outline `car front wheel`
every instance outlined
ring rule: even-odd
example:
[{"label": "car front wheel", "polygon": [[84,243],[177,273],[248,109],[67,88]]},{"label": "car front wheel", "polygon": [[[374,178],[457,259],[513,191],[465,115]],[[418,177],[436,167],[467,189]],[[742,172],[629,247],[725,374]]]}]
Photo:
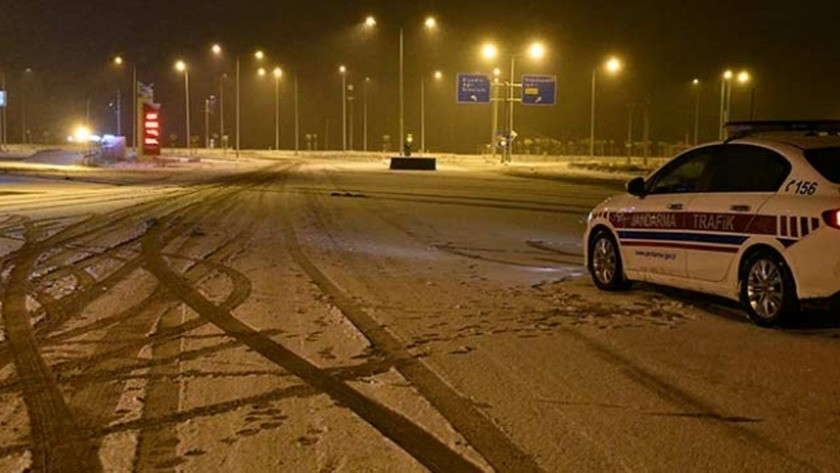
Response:
[{"label": "car front wheel", "polygon": [[627,281],[624,276],[622,259],[617,245],[615,240],[610,233],[603,231],[599,231],[594,237],[591,242],[589,268],[593,281],[597,287],[603,290],[614,291],[623,289],[627,287]]},{"label": "car front wheel", "polygon": [[758,325],[767,327],[778,325],[786,321],[796,313],[799,305],[794,282],[787,266],[781,258],[771,252],[762,251],[751,256],[745,263],[741,286],[741,297],[751,320]]}]

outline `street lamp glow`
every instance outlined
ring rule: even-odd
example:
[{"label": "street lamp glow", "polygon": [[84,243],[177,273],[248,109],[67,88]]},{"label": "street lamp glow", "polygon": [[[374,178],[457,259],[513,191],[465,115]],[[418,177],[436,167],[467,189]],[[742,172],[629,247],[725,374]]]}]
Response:
[{"label": "street lamp glow", "polygon": [[377,23],[376,20],[373,16],[367,16],[365,20],[364,24],[367,28],[371,28],[375,27]]},{"label": "street lamp glow", "polygon": [[730,70],[726,70],[723,74],[723,79],[728,80],[732,79],[733,75],[733,72]]},{"label": "street lamp glow", "polygon": [[486,59],[490,60],[495,58],[498,54],[498,50],[496,46],[492,44],[488,43],[483,46],[481,52],[482,56]]},{"label": "street lamp glow", "polygon": [[608,60],[605,65],[606,71],[613,74],[618,72],[622,69],[623,65],[619,58],[613,57]]},{"label": "street lamp glow", "polygon": [[537,60],[542,59],[545,55],[546,51],[544,45],[538,42],[532,44],[529,48],[528,53],[531,58]]},{"label": "street lamp glow", "polygon": [[339,72],[342,74],[345,74],[347,70],[345,66],[341,65],[339,68]]},{"label": "street lamp glow", "polygon": [[211,48],[212,53],[216,55],[220,55],[222,51],[222,49],[220,45],[218,44],[214,44]]},{"label": "street lamp glow", "polygon": [[696,86],[700,84],[700,80],[696,78],[694,80],[693,78],[692,84]]},{"label": "street lamp glow", "polygon": [[89,141],[91,134],[90,129],[84,126],[79,126],[74,130],[73,137],[74,141],[79,143],[83,143]]},{"label": "street lamp glow", "polygon": [[116,56],[113,61],[115,65],[119,66],[123,64],[123,58],[120,56]]},{"label": "street lamp glow", "polygon": [[740,84],[744,84],[749,82],[751,78],[749,73],[747,71],[743,71],[738,74],[738,75],[737,79]]},{"label": "street lamp glow", "polygon": [[261,60],[264,58],[264,54],[263,51],[259,50],[255,52],[254,55],[257,60]]},{"label": "street lamp glow", "polygon": [[441,80],[443,77],[443,73],[439,70],[434,72],[434,78],[437,80]]},{"label": "street lamp glow", "polygon": [[180,72],[184,72],[187,68],[187,67],[186,63],[182,60],[178,60],[175,65],[176,70]]},{"label": "street lamp glow", "polygon": [[276,67],[273,71],[273,73],[274,77],[280,79],[278,78],[282,77],[282,70],[280,67]]},{"label": "street lamp glow", "polygon": [[425,28],[431,30],[431,29],[435,29],[437,26],[437,22],[435,18],[431,16],[430,16],[425,19],[425,20],[424,24]]},{"label": "street lamp glow", "polygon": [[266,71],[265,68],[261,67],[260,67],[257,72],[260,77],[264,76],[266,75]]},{"label": "street lamp glow", "polygon": [[495,77],[499,77],[501,75],[501,71],[500,68],[497,67],[493,69],[493,74]]}]

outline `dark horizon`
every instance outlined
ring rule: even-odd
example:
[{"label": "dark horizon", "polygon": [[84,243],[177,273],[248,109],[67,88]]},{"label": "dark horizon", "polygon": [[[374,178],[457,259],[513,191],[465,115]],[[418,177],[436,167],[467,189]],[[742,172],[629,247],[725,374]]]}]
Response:
[{"label": "dark horizon", "polygon": [[[224,72],[232,75],[232,51],[242,51],[243,115],[242,146],[250,149],[273,146],[273,78],[258,81],[250,54],[259,47],[266,52],[268,70],[279,64],[284,70],[281,104],[282,148],[292,148],[292,78],[298,75],[301,95],[301,134],[318,133],[323,146],[326,121],[330,120],[330,148],[341,148],[341,110],[339,64],[349,67],[348,81],[360,91],[365,77],[371,77],[370,117],[370,149],[378,149],[384,133],[398,144],[397,71],[397,36],[400,25],[406,32],[406,131],[419,138],[419,79],[440,68],[446,76],[439,85],[429,80],[427,92],[427,145],[432,149],[471,152],[490,138],[490,110],[488,105],[455,105],[454,76],[460,72],[488,72],[498,65],[507,74],[507,53],[538,39],[546,45],[549,54],[541,64],[519,63],[517,74],[546,73],[558,76],[558,104],[552,108],[517,107],[517,130],[521,136],[574,140],[588,138],[590,70],[609,54],[621,55],[627,66],[620,76],[599,81],[597,96],[598,137],[623,144],[627,134],[628,104],[650,103],[652,141],[678,142],[693,132],[694,95],[690,80],[701,79],[701,141],[717,138],[720,74],[727,68],[749,70],[754,82],[747,88],[733,87],[732,120],[749,118],[750,87],[755,87],[755,119],[834,118],[840,104],[834,92],[840,67],[834,57],[838,34],[830,24],[837,8],[828,0],[812,1],[807,8],[791,6],[789,2],[740,2],[735,8],[720,0],[676,4],[662,0],[635,2],[533,2],[511,10],[509,3],[465,2],[452,3],[372,1],[358,4],[263,2],[165,2],[158,0],[122,2],[89,1],[70,4],[35,0],[5,4],[0,22],[0,63],[6,75],[10,95],[8,141],[21,141],[20,87],[26,79],[28,124],[37,142],[42,131],[51,131],[53,141],[63,139],[73,124],[84,119],[86,99],[91,99],[91,115],[98,131],[113,131],[115,120],[107,107],[120,87],[123,95],[123,131],[130,133],[128,92],[131,65],[137,63],[141,82],[154,83],[157,99],[164,107],[165,137],[174,132],[183,141],[183,78],[172,69],[176,59],[183,58],[191,65],[191,134],[204,137],[203,100],[209,94],[218,94],[218,78]],[[478,53],[481,43],[492,39],[504,52],[494,64],[484,63]],[[228,84],[225,100],[226,128],[233,132],[233,86]],[[355,148],[362,148],[361,95],[355,103]],[[436,17],[441,28],[429,38],[422,34],[422,21],[428,14]],[[209,47],[218,41],[226,50],[226,68],[211,56]],[[360,26],[367,13],[378,17],[375,32],[362,32]],[[637,107],[634,138],[641,141],[642,115]],[[118,54],[127,61],[119,74],[109,61]],[[218,129],[218,115],[211,117],[211,133]],[[23,79],[26,67],[33,72]]]}]

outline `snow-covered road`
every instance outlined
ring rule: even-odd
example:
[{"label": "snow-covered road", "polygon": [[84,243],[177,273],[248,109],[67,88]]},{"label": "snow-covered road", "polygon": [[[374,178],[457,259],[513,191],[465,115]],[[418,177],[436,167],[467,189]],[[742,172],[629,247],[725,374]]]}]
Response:
[{"label": "snow-covered road", "polygon": [[598,293],[583,272],[580,239],[587,211],[617,188],[590,180],[531,178],[500,172],[492,166],[446,163],[435,173],[388,171],[384,161],[320,157],[256,162],[214,169],[166,171],[153,175],[105,170],[86,180],[19,181],[0,194],[0,254],[2,258],[2,329],[0,339],[0,471],[349,471],[380,471],[829,470],[838,469],[840,324],[821,313],[800,328],[782,331],[756,328],[729,304],[695,295],[641,285],[622,295]]}]

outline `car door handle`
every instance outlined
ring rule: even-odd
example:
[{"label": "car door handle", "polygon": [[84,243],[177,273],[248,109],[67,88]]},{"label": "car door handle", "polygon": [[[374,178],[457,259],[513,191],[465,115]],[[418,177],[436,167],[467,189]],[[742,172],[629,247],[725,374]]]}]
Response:
[{"label": "car door handle", "polygon": [[731,205],[730,210],[738,212],[747,212],[751,210],[751,206],[747,205]]},{"label": "car door handle", "polygon": [[684,206],[682,203],[671,203],[666,205],[667,209],[672,210],[683,210]]}]

